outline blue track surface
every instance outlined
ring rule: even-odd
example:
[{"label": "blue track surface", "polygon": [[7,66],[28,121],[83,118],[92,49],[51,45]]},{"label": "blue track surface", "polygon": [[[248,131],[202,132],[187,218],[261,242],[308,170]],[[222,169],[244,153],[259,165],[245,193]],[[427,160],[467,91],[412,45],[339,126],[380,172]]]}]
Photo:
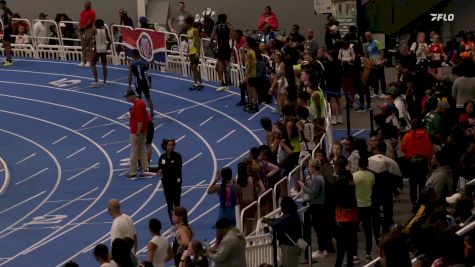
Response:
[{"label": "blue track surface", "polygon": [[[131,105],[120,98],[127,88],[127,70],[122,67],[109,67],[109,85],[93,89],[87,88],[91,80],[90,69],[77,67],[74,63],[48,61],[18,60],[12,68],[0,68],[0,156],[6,161],[11,173],[11,182],[5,194],[0,197],[0,266],[60,266],[65,260],[73,259],[83,266],[95,266],[90,248],[101,242],[110,244],[109,235],[111,219],[106,209],[107,199],[116,198],[122,201],[122,211],[132,216],[136,224],[139,240],[139,249],[144,247],[150,238],[146,225],[151,217],[159,218],[164,224],[164,231],[170,227],[161,183],[158,178],[130,181],[124,178],[128,169],[129,148],[128,119],[124,117]],[[189,211],[189,219],[196,234],[196,239],[213,239],[215,234],[211,227],[217,216],[218,196],[207,196],[205,190],[217,169],[231,165],[234,171],[238,160],[247,153],[248,148],[262,144],[264,133],[260,131],[259,118],[266,116],[276,119],[268,106],[253,118],[234,106],[239,99],[236,91],[220,93],[208,86],[201,92],[188,92],[190,81],[177,76],[156,73],[153,79],[152,99],[159,114],[155,122],[155,144],[159,144],[163,138],[178,138],[177,151],[181,153],[185,162],[182,203]],[[334,138],[339,139],[345,135],[345,131],[337,131]],[[159,151],[156,147],[152,161],[156,162]],[[140,257],[145,255],[141,250]]]}]

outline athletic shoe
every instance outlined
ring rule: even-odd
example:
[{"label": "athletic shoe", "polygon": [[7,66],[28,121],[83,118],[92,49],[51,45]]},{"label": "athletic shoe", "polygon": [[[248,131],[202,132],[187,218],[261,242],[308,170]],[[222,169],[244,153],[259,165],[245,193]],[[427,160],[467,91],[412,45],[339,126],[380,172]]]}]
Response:
[{"label": "athletic shoe", "polygon": [[381,94],[378,96],[380,99],[384,99],[386,95],[385,94]]},{"label": "athletic shoe", "polygon": [[7,67],[8,66],[12,66],[13,64],[13,62],[11,61],[6,61],[3,63],[4,64],[2,65]]},{"label": "athletic shoe", "polygon": [[84,64],[84,67],[90,67],[91,66],[89,62],[88,62]]},{"label": "athletic shoe", "polygon": [[332,120],[331,118],[332,122],[332,125],[337,125],[337,121],[335,116],[332,116]]},{"label": "athletic shoe", "polygon": [[82,63],[78,64],[78,66],[83,67],[85,66],[85,63],[84,62],[80,62]]},{"label": "athletic shoe", "polygon": [[229,89],[228,86],[222,85],[224,86],[221,86],[215,90],[219,92],[226,91]]},{"label": "athletic shoe", "polygon": [[97,86],[97,82],[93,82],[90,84],[90,88],[96,88]]},{"label": "athletic shoe", "polygon": [[353,264],[356,265],[360,263],[360,260],[358,256],[353,256]]},{"label": "athletic shoe", "polygon": [[362,112],[366,112],[366,109],[362,107],[358,107],[360,108],[355,109],[355,112],[359,113]]},{"label": "athletic shoe", "polygon": [[245,105],[245,106],[242,110],[247,112],[251,109],[251,105],[249,104]]},{"label": "athletic shoe", "polygon": [[366,255],[365,259],[366,261],[366,263],[368,263],[372,261],[372,256],[370,255]]},{"label": "athletic shoe", "polygon": [[192,85],[193,86],[189,88],[190,91],[197,90],[199,85],[195,83]]},{"label": "athletic shoe", "polygon": [[197,89],[199,91],[203,89],[205,87],[201,84],[198,84]]},{"label": "athletic shoe", "polygon": [[343,124],[343,119],[341,115],[339,116],[338,116],[337,120],[337,124]]},{"label": "athletic shoe", "polygon": [[371,98],[374,98],[378,96],[379,95],[377,95],[373,93],[371,96]]},{"label": "athletic shoe", "polygon": [[137,179],[137,175],[127,175],[127,179],[132,180],[136,180]]},{"label": "athletic shoe", "polygon": [[236,103],[236,106],[243,106],[247,103],[240,101]]},{"label": "athletic shoe", "polygon": [[324,258],[328,255],[327,251],[320,251],[318,250],[312,253],[312,259]]}]

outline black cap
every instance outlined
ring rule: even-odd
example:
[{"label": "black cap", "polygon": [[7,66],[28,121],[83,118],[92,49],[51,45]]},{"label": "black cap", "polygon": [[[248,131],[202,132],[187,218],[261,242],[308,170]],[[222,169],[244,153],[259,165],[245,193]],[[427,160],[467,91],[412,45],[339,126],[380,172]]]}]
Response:
[{"label": "black cap", "polygon": [[212,228],[219,229],[217,230],[222,229],[232,227],[232,225],[231,221],[227,218],[222,218],[217,220],[214,227]]},{"label": "black cap", "polygon": [[136,96],[136,92],[134,90],[130,89],[126,91],[124,95],[124,98],[128,98],[128,97],[133,95]]},{"label": "black cap", "polygon": [[49,16],[46,14],[47,13],[41,12],[38,17],[41,18]]}]

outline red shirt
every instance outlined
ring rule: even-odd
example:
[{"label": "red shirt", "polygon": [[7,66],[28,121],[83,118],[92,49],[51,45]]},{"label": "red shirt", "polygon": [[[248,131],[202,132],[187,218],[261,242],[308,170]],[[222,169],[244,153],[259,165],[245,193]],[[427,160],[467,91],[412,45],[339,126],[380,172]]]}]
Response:
[{"label": "red shirt", "polygon": [[246,42],[246,36],[242,36],[238,43],[236,44],[236,48],[239,52],[239,50]]},{"label": "red shirt", "polygon": [[148,117],[150,116],[147,112],[145,103],[144,101],[140,99],[136,99],[133,104],[133,106],[130,112],[130,130],[131,134],[137,134],[138,128],[138,123],[142,122],[142,131],[140,132],[144,133],[147,132],[148,121],[149,123]]},{"label": "red shirt", "polygon": [[84,9],[81,13],[80,15],[80,19],[79,24],[80,24],[80,28],[83,29],[86,24],[90,21],[92,22],[90,25],[90,27],[92,27],[96,19],[96,15],[94,10],[91,8],[88,10]]}]

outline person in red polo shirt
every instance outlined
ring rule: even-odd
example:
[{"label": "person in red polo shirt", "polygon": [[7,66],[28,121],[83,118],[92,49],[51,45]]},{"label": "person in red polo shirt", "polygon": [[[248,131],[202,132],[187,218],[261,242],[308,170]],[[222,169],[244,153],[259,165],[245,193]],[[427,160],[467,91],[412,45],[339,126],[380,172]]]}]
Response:
[{"label": "person in red polo shirt", "polygon": [[134,105],[130,111],[130,142],[131,146],[130,169],[127,178],[137,178],[137,174],[138,160],[140,159],[142,170],[148,171],[149,163],[147,157],[146,141],[147,139],[147,129],[149,121],[145,102],[137,97],[135,90],[128,90],[125,96],[128,102],[132,103]]},{"label": "person in red polo shirt", "polygon": [[96,17],[95,11],[91,7],[91,1],[86,1],[84,4],[85,9],[81,12],[79,25],[80,27],[79,32],[80,30],[80,36],[82,51],[82,61],[79,66],[89,67],[92,60],[93,36],[93,28]]}]

